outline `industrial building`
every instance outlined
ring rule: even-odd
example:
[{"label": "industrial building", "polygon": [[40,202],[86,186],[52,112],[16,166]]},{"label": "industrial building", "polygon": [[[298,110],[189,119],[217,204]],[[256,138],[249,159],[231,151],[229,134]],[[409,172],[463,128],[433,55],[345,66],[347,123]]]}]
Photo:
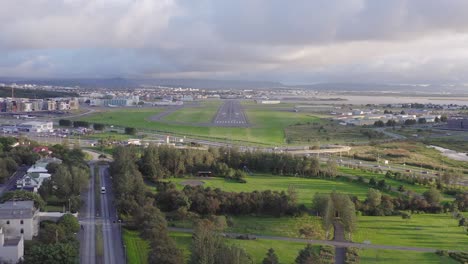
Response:
[{"label": "industrial building", "polygon": [[447,127],[448,129],[459,130],[467,130],[468,132],[468,117],[464,116],[455,116],[448,119],[447,123]]},{"label": "industrial building", "polygon": [[18,131],[27,132],[35,132],[39,133],[46,132],[53,132],[53,122],[45,122],[35,121],[31,121],[29,122],[25,122],[20,124],[16,126]]}]

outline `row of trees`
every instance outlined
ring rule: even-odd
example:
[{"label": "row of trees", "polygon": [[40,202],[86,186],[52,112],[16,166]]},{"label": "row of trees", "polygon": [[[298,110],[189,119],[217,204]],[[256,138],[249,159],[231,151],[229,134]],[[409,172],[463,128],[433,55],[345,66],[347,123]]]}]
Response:
[{"label": "row of trees", "polygon": [[42,221],[40,224],[40,229],[38,239],[25,252],[24,263],[32,264],[36,264],[48,263],[52,264],[73,263],[77,263],[79,260],[79,242],[77,239],[76,233],[80,231],[80,225],[76,217],[70,214],[67,214],[59,219],[57,223],[49,221]]},{"label": "row of trees", "polygon": [[281,175],[294,175],[306,177],[331,176],[336,175],[337,165],[334,161],[330,161],[326,168],[322,170],[318,159],[305,157],[295,157],[289,154],[278,153],[250,152],[241,152],[234,148],[230,149],[226,148],[211,148],[207,151],[188,149],[177,149],[166,146],[150,146],[144,150],[141,159],[137,160],[139,170],[147,180],[155,182],[161,179],[176,176],[174,177],[190,174],[195,174],[199,171],[204,170],[209,170],[223,176],[234,176],[239,170],[244,171],[252,171],[276,174]]},{"label": "row of trees", "polygon": [[169,236],[167,228],[167,223],[164,216],[159,209],[155,206],[155,202],[150,193],[146,193],[146,187],[143,181],[143,177],[138,169],[136,152],[134,148],[117,147],[114,152],[114,161],[110,167],[115,198],[115,203],[120,216],[126,222],[140,231],[142,236],[150,242],[150,253],[148,259],[149,263],[157,263],[178,264],[183,263],[183,256],[180,250],[176,246],[175,242]]},{"label": "row of trees", "polygon": [[163,211],[170,212],[184,209],[202,215],[226,214],[241,215],[246,215],[251,214],[280,216],[298,214],[300,210],[297,205],[297,192],[291,187],[287,192],[281,192],[266,190],[267,191],[241,192],[242,193],[227,192],[217,189],[205,188],[201,186],[192,187],[187,185],[182,191],[177,190],[173,183],[166,184],[159,184],[158,191],[155,197],[158,205]]}]

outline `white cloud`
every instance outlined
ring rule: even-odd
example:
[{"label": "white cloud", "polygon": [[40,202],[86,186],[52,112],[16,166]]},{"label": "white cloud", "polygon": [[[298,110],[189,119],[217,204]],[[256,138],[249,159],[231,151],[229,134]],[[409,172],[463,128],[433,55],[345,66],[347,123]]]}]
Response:
[{"label": "white cloud", "polygon": [[[468,56],[468,0],[398,0],[386,1],[364,0],[300,0],[287,2],[280,0],[157,0],[5,0],[0,3],[0,53],[10,57],[20,56],[22,62],[18,63],[19,59],[2,61],[0,71],[0,76],[15,75],[106,76],[106,75],[195,77],[214,78],[243,78],[308,81],[357,79],[362,80],[403,80],[418,81],[438,79],[443,80],[468,79],[463,74]],[[42,54],[47,54],[47,64],[38,63]]]}]

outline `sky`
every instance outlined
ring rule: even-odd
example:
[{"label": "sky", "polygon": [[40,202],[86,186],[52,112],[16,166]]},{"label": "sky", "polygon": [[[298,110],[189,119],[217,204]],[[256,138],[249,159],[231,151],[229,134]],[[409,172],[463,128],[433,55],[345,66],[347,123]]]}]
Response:
[{"label": "sky", "polygon": [[138,78],[187,78],[279,81],[286,83],[346,82],[415,83],[468,83],[468,0],[206,0],[0,0],[0,76],[7,77],[42,78],[102,78],[115,77]]}]

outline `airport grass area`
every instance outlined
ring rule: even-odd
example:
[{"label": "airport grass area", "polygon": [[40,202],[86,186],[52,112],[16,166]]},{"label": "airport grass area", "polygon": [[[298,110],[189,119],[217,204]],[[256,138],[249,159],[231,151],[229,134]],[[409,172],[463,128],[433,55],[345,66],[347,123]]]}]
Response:
[{"label": "airport grass area", "polygon": [[466,250],[468,245],[466,232],[463,228],[458,226],[458,220],[452,218],[450,214],[413,214],[409,220],[403,219],[399,216],[359,216],[357,225],[358,229],[353,236],[353,241],[358,242],[370,241],[373,244],[432,248],[436,249],[457,250]]},{"label": "airport grass area", "polygon": [[210,102],[205,102],[199,105],[189,107],[185,107],[178,110],[168,115],[163,118],[164,121],[181,122],[190,124],[191,123],[210,123],[213,119],[217,112],[221,104],[221,101],[208,101]]},{"label": "airport grass area", "polygon": [[[245,178],[248,183],[242,183],[222,178],[208,178],[210,179],[199,178],[195,179],[202,181],[205,187],[218,188],[226,191],[235,192],[247,192],[268,190],[277,191],[287,191],[289,186],[294,187],[298,195],[298,202],[310,206],[312,202],[312,198],[315,193],[329,193],[334,190],[338,192],[354,195],[361,199],[365,198],[369,187],[344,180],[331,180],[312,178],[304,178],[283,176],[264,174],[255,174]],[[181,183],[189,179],[187,178],[172,178],[169,180],[178,184],[180,189],[182,187]]]},{"label": "airport grass area", "polygon": [[138,231],[134,231],[123,229],[123,239],[125,246],[126,253],[127,259],[127,263],[132,264],[143,264],[148,263],[149,243],[140,237]]},{"label": "airport grass area", "polygon": [[[150,117],[162,112],[164,108],[153,108],[111,109],[78,118],[93,123],[100,123],[123,127],[134,127],[141,130],[164,133],[170,133],[181,135],[203,138],[207,138],[224,141],[237,141],[249,144],[256,144],[273,146],[286,144],[285,128],[293,124],[313,122],[320,122],[320,119],[308,113],[297,113],[290,110],[287,111],[282,108],[276,108],[267,106],[257,107],[246,107],[245,112],[251,127],[227,127],[205,126],[198,126],[193,123],[210,121],[216,113],[217,108],[215,103],[208,103],[195,107],[191,107],[183,108],[170,114],[163,119],[165,121],[150,121]],[[183,122],[187,121],[187,124],[177,124],[169,122],[171,121]]]}]

